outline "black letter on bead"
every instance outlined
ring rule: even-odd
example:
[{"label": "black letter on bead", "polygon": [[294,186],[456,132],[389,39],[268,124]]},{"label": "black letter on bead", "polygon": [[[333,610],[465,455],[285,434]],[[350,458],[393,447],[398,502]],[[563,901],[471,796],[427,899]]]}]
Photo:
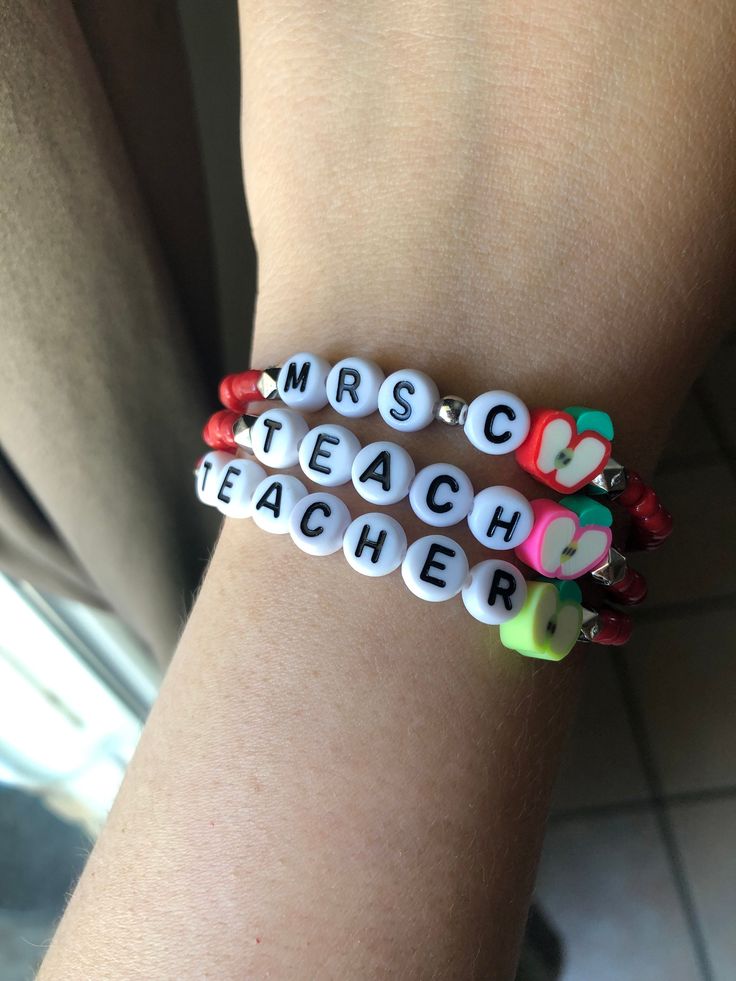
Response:
[{"label": "black letter on bead", "polygon": [[430,575],[429,570],[433,568],[441,570],[445,570],[448,567],[444,563],[435,561],[435,556],[439,554],[445,555],[451,558],[456,555],[455,550],[446,547],[438,543],[432,543],[429,548],[428,554],[419,576],[420,580],[436,586],[443,589],[446,585],[446,581]]},{"label": "black letter on bead", "polygon": [[323,465],[316,462],[319,457],[329,459],[332,453],[322,450],[323,444],[335,445],[339,445],[340,441],[339,437],[325,432],[318,434],[309,462],[309,468],[317,472],[327,475],[331,474],[331,468]]},{"label": "black letter on bead", "polygon": [[426,497],[426,503],[430,510],[435,513],[445,513],[450,510],[453,506],[452,502],[448,501],[441,504],[437,504],[435,498],[438,488],[443,484],[447,484],[453,493],[457,493],[460,488],[458,481],[450,475],[439,475],[433,479],[429,486]]},{"label": "black letter on bead", "polygon": [[307,537],[317,537],[324,532],[324,526],[318,526],[315,528],[309,528],[308,523],[309,519],[315,511],[320,511],[327,517],[331,516],[332,510],[328,503],[323,501],[315,501],[306,508],[300,523],[300,531]]},{"label": "black letter on bead", "polygon": [[311,362],[305,361],[300,371],[297,373],[296,363],[292,362],[288,364],[284,386],[284,391],[288,391],[293,388],[297,388],[303,393],[306,388]]},{"label": "black letter on bead", "polygon": [[240,468],[237,466],[229,465],[226,471],[217,494],[217,499],[225,503],[230,503],[231,499],[230,496],[223,495],[223,491],[226,488],[231,488],[235,485],[229,479],[231,475],[241,473]]},{"label": "black letter on bead", "polygon": [[374,564],[378,562],[380,557],[381,552],[386,540],[387,534],[385,529],[380,531],[377,539],[374,542],[368,539],[370,528],[369,524],[365,524],[362,528],[360,538],[355,550],[355,557],[359,558],[366,547],[372,549],[371,562]]},{"label": "black letter on bead", "polygon": [[493,607],[498,597],[502,598],[506,610],[510,612],[512,608],[511,596],[516,592],[517,585],[516,579],[510,574],[500,569],[496,569],[490,587],[488,599],[488,606]]},{"label": "black letter on bead", "polygon": [[[357,389],[361,381],[361,377],[359,372],[352,368],[342,367],[339,372],[335,399],[337,402],[341,402],[343,393],[347,392],[350,396],[352,403],[357,404],[359,400],[357,393]],[[352,377],[350,381],[346,380],[348,377]]]},{"label": "black letter on bead", "polygon": [[509,430],[499,434],[493,433],[493,425],[497,416],[504,415],[512,422],[516,417],[516,413],[513,408],[504,404],[493,406],[493,408],[488,412],[485,422],[484,429],[484,433],[489,442],[497,445],[507,442],[512,436],[512,432]]},{"label": "black letter on bead", "polygon": [[513,517],[509,520],[502,520],[503,508],[499,505],[495,510],[487,531],[487,537],[491,539],[497,528],[506,529],[504,533],[503,538],[506,543],[510,542],[521,516],[521,512],[517,511],[513,512]]},{"label": "black letter on bead", "polygon": [[202,465],[202,470],[201,491],[204,491],[205,486],[209,473],[213,466],[212,461],[208,460],[205,460]]},{"label": "black letter on bead", "polygon": [[[255,505],[255,510],[268,509],[272,511],[275,518],[279,518],[281,509],[283,484],[277,480],[270,484],[268,488]],[[273,502],[269,499],[273,491]]]},{"label": "black letter on bead", "polygon": [[401,406],[403,411],[398,411],[394,408],[390,408],[390,415],[398,421],[406,421],[412,416],[412,408],[410,404],[406,399],[402,397],[401,392],[405,391],[410,394],[414,394],[416,390],[414,384],[407,380],[400,380],[395,385],[393,391],[393,396],[396,402]]},{"label": "black letter on bead", "polygon": [[391,487],[390,469],[391,465],[391,458],[388,450],[383,450],[377,455],[375,459],[358,478],[360,482],[365,482],[370,479],[378,481],[386,492],[390,491]]},{"label": "black letter on bead", "polygon": [[282,430],[283,426],[282,423],[269,417],[264,418],[264,425],[268,431],[264,441],[263,452],[268,453],[270,449],[274,431]]}]

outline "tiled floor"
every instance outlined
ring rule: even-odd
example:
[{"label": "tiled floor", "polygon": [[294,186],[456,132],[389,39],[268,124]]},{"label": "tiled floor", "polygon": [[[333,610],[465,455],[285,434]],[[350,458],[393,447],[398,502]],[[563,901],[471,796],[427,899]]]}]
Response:
[{"label": "tiled floor", "polygon": [[562,939],[566,956],[561,981],[733,981],[736,977],[736,557],[736,336],[731,335],[698,382],[676,429],[678,440],[665,455],[656,487],[678,519],[676,535],[663,552],[637,558],[653,583],[647,608],[637,613],[638,629],[625,654],[592,650],[588,683],[558,781],[537,886],[537,900]]}]

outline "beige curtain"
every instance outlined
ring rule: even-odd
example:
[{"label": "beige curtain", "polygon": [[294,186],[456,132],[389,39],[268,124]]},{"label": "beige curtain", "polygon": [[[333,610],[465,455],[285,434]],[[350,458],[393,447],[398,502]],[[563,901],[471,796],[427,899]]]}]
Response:
[{"label": "beige curtain", "polygon": [[[169,658],[213,540],[217,522],[209,510],[197,506],[192,493],[192,466],[203,450],[199,434],[206,415],[216,407],[216,380],[224,368],[222,328],[217,309],[209,217],[188,71],[176,4],[107,0],[0,0],[0,569],[47,589],[114,609],[163,663]],[[243,293],[243,333],[252,298]],[[243,216],[238,187],[233,211]],[[252,271],[244,271],[243,282],[252,284]],[[245,221],[236,234],[248,238]]]}]

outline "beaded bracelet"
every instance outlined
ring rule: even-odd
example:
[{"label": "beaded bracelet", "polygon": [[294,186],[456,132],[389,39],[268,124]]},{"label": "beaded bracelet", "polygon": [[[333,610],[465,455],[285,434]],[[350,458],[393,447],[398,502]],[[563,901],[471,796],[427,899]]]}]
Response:
[{"label": "beaded bracelet", "polygon": [[201,460],[196,470],[196,490],[201,502],[217,507],[224,515],[240,518],[251,517],[261,529],[277,534],[289,533],[296,546],[311,555],[328,555],[342,549],[347,561],[359,573],[373,577],[386,575],[400,567],[403,580],[411,592],[429,602],[445,601],[459,594],[468,612],[484,624],[499,626],[502,644],[527,656],[551,660],[562,660],[579,640],[616,645],[626,642],[632,630],[629,618],[615,610],[590,611],[581,605],[581,591],[575,582],[555,580],[528,583],[512,564],[499,560],[485,560],[470,568],[463,548],[451,538],[438,534],[423,536],[408,546],[404,529],[392,516],[380,512],[365,514],[353,520],[345,503],[328,492],[309,493],[303,483],[292,475],[270,475],[256,462],[213,450]]},{"label": "beaded bracelet", "polygon": [[205,442],[215,449],[234,450],[253,421],[243,415],[251,402],[279,398],[292,409],[314,411],[330,403],[344,417],[364,417],[377,410],[390,427],[399,431],[417,431],[435,421],[463,429],[471,443],[482,452],[494,456],[514,451],[517,462],[534,478],[561,494],[572,494],[588,485],[589,491],[623,505],[632,520],[631,546],[647,549],[657,549],[672,532],[672,518],[639,475],[611,459],[612,421],[606,413],[574,405],[564,410],[535,409],[530,412],[517,395],[495,390],[478,396],[469,405],[457,396],[440,397],[436,384],[425,373],[407,368],[385,377],[379,366],[362,358],[345,358],[333,366],[316,354],[302,353],[290,357],[281,367],[249,371],[227,376],[220,385],[220,399],[227,409],[214,414],[203,431]]},{"label": "beaded bracelet", "polygon": [[[433,464],[416,473],[410,455],[395,443],[379,442],[364,446],[343,426],[309,426],[294,408],[313,410],[331,403],[343,416],[362,417],[377,409],[393,429],[415,431],[435,419],[463,428],[475,447],[492,455],[513,450],[522,466],[548,486],[569,492],[588,483],[588,492],[621,497],[632,514],[640,545],[655,547],[670,533],[671,521],[651,489],[610,459],[611,419],[604,413],[580,407],[529,412],[517,397],[505,392],[488,392],[468,404],[456,397],[441,398],[435,385],[424,373],[408,370],[385,377],[378,366],[359,358],[346,359],[333,367],[317,355],[299,354],[280,367],[229,375],[220,385],[220,398],[231,410],[214,414],[204,429],[206,442],[222,449],[244,448],[266,464],[282,469],[296,464],[319,485],[335,486],[351,479],[361,496],[377,505],[395,503],[407,495],[418,518],[435,527],[451,526],[466,517],[475,538],[491,549],[515,549],[517,557],[546,577],[546,582],[527,584],[512,564],[488,560],[469,570],[464,551],[451,539],[431,534],[408,546],[402,527],[388,515],[370,514],[351,522],[346,506],[334,495],[310,495],[296,477],[267,478],[259,465],[219,452],[206,456],[198,468],[198,494],[227,514],[252,515],[260,527],[277,530],[267,518],[271,509],[302,550],[326,555],[342,546],[350,565],[367,575],[384,575],[400,566],[405,583],[415,594],[433,602],[461,592],[466,607],[479,621],[501,625],[502,643],[530,656],[560,659],[578,639],[610,644],[624,643],[631,631],[631,621],[617,610],[585,610],[575,579],[588,572],[621,603],[640,603],[647,591],[644,580],[611,545],[612,514],[600,502],[576,493],[559,503],[547,500],[529,501],[510,487],[489,487],[475,495],[467,475],[450,464]],[[252,402],[279,397],[290,407],[271,409],[259,416],[239,415]],[[248,469],[260,481],[244,498]],[[322,512],[327,522],[311,526],[312,515]],[[242,485],[234,506],[232,494],[235,481]],[[209,500],[205,488],[216,486],[216,500]],[[449,491],[440,501],[439,488]]]}]

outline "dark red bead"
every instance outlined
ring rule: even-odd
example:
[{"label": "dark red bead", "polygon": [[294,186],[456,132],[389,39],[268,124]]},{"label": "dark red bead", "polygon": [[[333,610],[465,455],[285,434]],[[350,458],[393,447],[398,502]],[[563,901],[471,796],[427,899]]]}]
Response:
[{"label": "dark red bead", "polygon": [[260,369],[250,369],[246,371],[227,375],[221,382],[219,388],[219,396],[221,403],[229,409],[241,414],[247,410],[249,403],[265,399],[258,389],[257,385],[262,373]]},{"label": "dark red bead", "polygon": [[238,448],[233,436],[233,424],[239,417],[239,413],[224,408],[213,414],[204,426],[202,434],[205,443],[213,449],[233,452]]}]

